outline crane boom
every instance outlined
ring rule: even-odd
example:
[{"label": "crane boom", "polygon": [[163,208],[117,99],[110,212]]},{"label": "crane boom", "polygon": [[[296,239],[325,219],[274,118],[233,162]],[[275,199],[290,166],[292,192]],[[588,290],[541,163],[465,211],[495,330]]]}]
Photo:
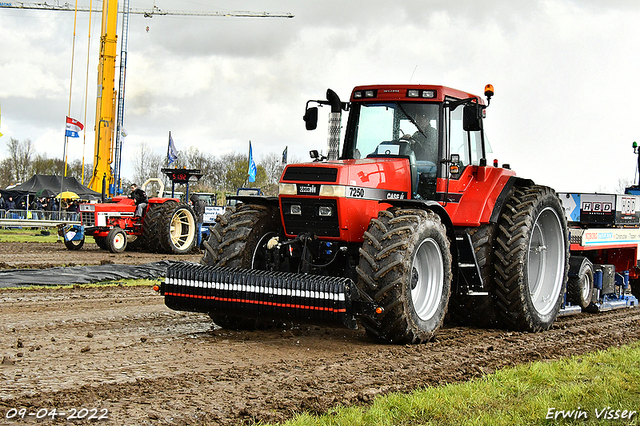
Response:
[{"label": "crane boom", "polygon": [[[294,18],[293,14],[287,13],[252,12],[248,11],[221,12],[173,11],[160,9],[155,5],[150,9],[129,8],[126,0],[126,7],[118,12],[118,0],[103,0],[103,6],[101,10],[64,3],[58,4],[18,2],[0,2],[0,8],[65,11],[94,12],[102,12],[102,26],[100,42],[100,53],[98,69],[98,90],[96,106],[94,160],[92,177],[89,186],[93,190],[114,195],[120,182],[121,135],[114,141],[115,130],[120,131],[123,124],[124,110],[124,93],[118,100],[115,88],[116,52],[117,42],[116,30],[118,13],[123,13],[128,21],[128,14],[140,14],[150,18],[156,15],[165,16],[176,16],[229,17]],[[120,91],[124,92],[124,82],[127,50],[124,42],[121,57]],[[111,165],[115,163],[115,174]],[[115,121],[117,107],[118,121]],[[128,34],[123,34],[125,41]]]},{"label": "crane boom", "polygon": [[[152,17],[156,15],[163,16],[173,15],[174,16],[195,16],[218,17],[262,17],[285,18],[292,18],[295,16],[290,13],[277,13],[261,12],[239,11],[226,12],[208,11],[193,11],[165,10],[161,9],[154,5],[151,9],[130,8],[128,13],[144,15],[146,17]],[[91,12],[103,12],[99,9],[80,6],[76,7],[69,3],[59,4],[16,2],[0,2],[0,8],[28,9],[35,10],[49,10],[66,11]],[[120,13],[124,12],[121,9]]]}]

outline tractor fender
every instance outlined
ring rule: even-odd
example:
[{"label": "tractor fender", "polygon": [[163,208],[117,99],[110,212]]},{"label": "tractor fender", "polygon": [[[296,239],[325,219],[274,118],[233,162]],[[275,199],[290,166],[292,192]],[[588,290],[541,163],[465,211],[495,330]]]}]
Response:
[{"label": "tractor fender", "polygon": [[503,209],[505,203],[511,193],[512,189],[516,184],[519,186],[532,186],[536,184],[530,179],[519,178],[521,177],[512,176],[503,187],[500,192],[500,193],[496,199],[494,207],[490,217],[489,222],[495,224],[498,220]]},{"label": "tractor fender", "polygon": [[[446,227],[447,235],[451,242],[452,265],[458,265],[458,251],[454,229],[454,226],[449,214],[441,204],[432,200],[399,199],[386,199],[379,202],[389,204],[395,207],[406,208],[411,208],[429,210],[433,212],[439,216],[443,225]],[[454,275],[454,282],[456,279]]]}]

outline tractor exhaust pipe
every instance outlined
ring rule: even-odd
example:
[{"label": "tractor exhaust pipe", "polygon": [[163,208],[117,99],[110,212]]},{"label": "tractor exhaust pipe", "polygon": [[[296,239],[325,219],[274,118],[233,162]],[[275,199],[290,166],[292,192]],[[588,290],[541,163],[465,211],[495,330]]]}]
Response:
[{"label": "tractor exhaust pipe", "polygon": [[328,125],[327,158],[330,161],[339,159],[339,151],[341,135],[341,124],[342,104],[338,95],[333,90],[329,89],[327,91],[327,99],[331,107],[331,112],[329,115]]}]

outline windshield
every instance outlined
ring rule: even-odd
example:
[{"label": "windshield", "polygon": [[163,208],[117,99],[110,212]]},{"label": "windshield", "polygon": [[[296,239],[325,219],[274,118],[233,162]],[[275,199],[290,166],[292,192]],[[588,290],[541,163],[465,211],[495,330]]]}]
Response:
[{"label": "windshield", "polygon": [[418,161],[428,161],[437,164],[438,150],[438,128],[439,104],[433,104],[409,102],[391,102],[372,104],[354,104],[352,114],[356,116],[356,122],[351,125],[352,139],[345,152],[346,158],[364,158],[368,156],[391,155],[409,155],[413,153]]}]

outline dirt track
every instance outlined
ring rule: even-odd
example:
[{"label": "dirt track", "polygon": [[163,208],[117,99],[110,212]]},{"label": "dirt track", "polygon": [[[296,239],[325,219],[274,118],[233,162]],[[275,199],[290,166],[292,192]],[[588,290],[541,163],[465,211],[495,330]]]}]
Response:
[{"label": "dirt track", "polygon": [[[107,412],[112,424],[231,424],[284,420],[301,411],[323,412],[337,405],[366,404],[378,395],[394,391],[408,391],[420,387],[467,380],[500,368],[536,360],[553,359],[623,344],[640,339],[640,309],[625,310],[596,315],[582,315],[560,319],[550,331],[536,334],[448,327],[441,331],[434,342],[416,346],[389,346],[372,344],[362,332],[311,327],[263,332],[232,332],[214,329],[206,315],[175,312],[164,307],[163,299],[148,288],[107,287],[46,290],[0,290],[1,325],[0,330],[0,381],[0,412],[4,421],[7,410],[25,408],[32,412],[47,408],[70,414],[72,409],[97,409],[97,415]],[[40,256],[58,267],[65,260],[49,258],[48,253]],[[14,244],[12,262],[18,262],[20,248]]]}]

